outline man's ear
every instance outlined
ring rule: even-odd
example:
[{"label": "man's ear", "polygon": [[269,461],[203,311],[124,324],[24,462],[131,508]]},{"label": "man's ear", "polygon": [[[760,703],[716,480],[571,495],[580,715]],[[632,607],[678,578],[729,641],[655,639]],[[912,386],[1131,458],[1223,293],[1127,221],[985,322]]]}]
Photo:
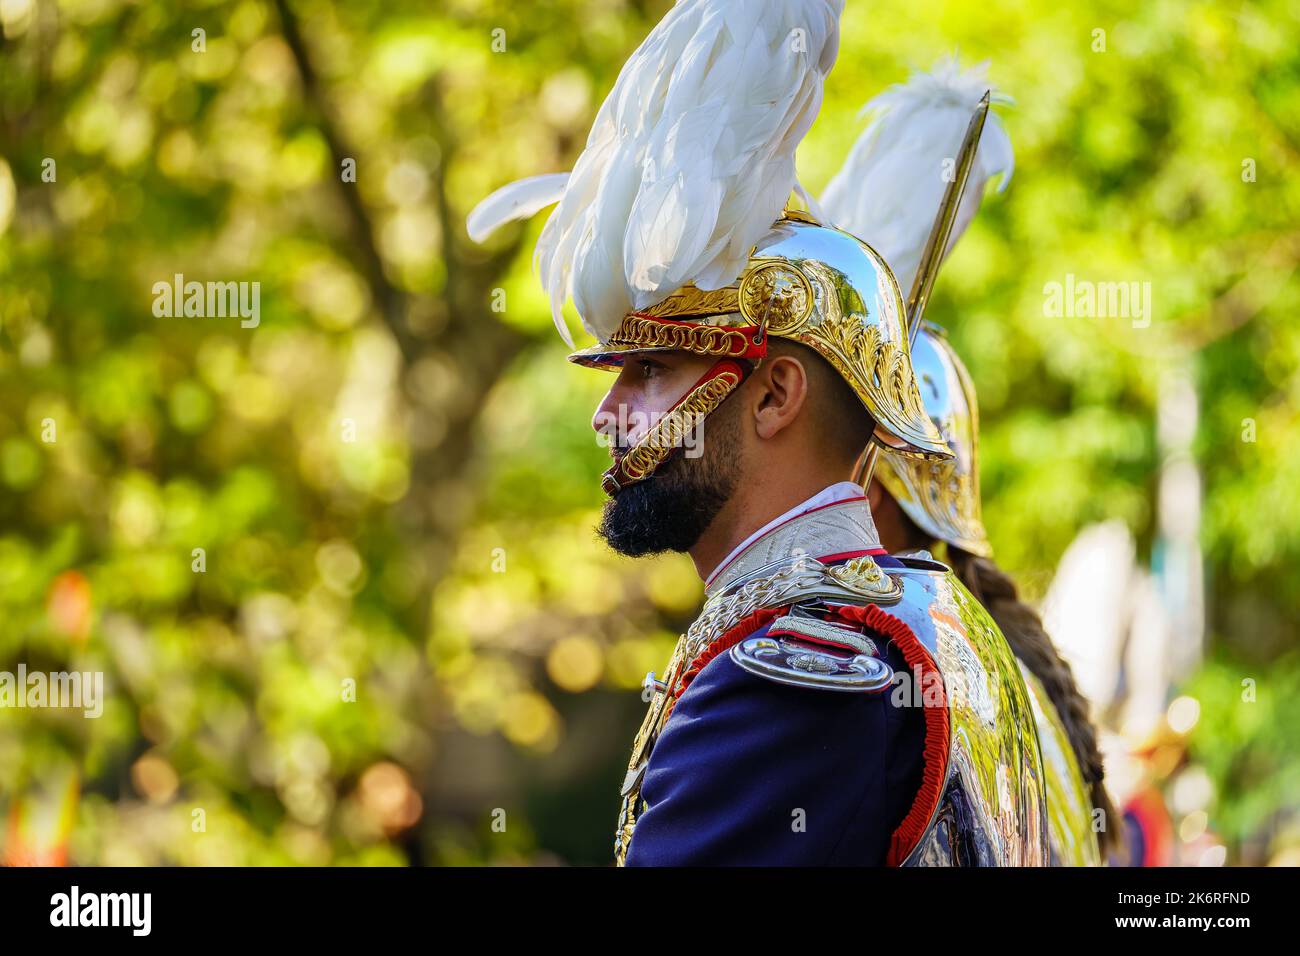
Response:
[{"label": "man's ear", "polygon": [[804,407],[808,396],[808,377],[803,364],[796,358],[783,355],[769,356],[760,371],[759,386],[753,397],[751,406],[757,435],[764,440],[770,440],[795,421]]}]

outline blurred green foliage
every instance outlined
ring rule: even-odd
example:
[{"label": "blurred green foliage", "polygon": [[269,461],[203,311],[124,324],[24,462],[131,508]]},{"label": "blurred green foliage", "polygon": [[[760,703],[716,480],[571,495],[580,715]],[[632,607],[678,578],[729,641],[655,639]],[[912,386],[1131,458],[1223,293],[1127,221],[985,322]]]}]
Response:
[{"label": "blurred green foliage", "polygon": [[[640,675],[659,666],[699,602],[700,586],[684,557],[636,564],[611,557],[592,536],[604,457],[586,424],[604,385],[601,374],[566,366],[528,260],[542,217],[473,248],[462,226],[472,203],[511,178],[569,168],[621,63],[669,5],[665,0],[463,0],[330,3],[325,0],[147,3],[106,0],[6,0],[0,61],[0,669],[104,670],[109,694],[101,719],[55,710],[0,711],[0,850],[9,861],[65,859],[82,864],[606,862],[624,751],[640,716]],[[1211,661],[1192,687],[1205,709],[1191,746],[1217,785],[1213,822],[1235,849],[1296,810],[1295,630],[1300,614],[1300,393],[1296,263],[1300,256],[1300,28],[1288,3],[847,3],[839,62],[799,164],[804,183],[819,191],[862,126],[856,110],[874,93],[956,48],[1018,101],[1003,114],[1018,155],[1008,192],[993,197],[945,269],[932,307],[971,369],[981,395],[984,513],[1001,561],[1039,598],[1061,553],[1084,523],[1120,516],[1149,551],[1155,527],[1155,401],[1163,375],[1190,368],[1202,405],[1196,452],[1204,484]],[[192,281],[259,281],[261,320],[154,317],[152,286],[179,273]],[[1045,283],[1088,280],[1151,282],[1154,321],[1045,317]],[[1234,704],[1243,675],[1259,680],[1257,710]]]}]

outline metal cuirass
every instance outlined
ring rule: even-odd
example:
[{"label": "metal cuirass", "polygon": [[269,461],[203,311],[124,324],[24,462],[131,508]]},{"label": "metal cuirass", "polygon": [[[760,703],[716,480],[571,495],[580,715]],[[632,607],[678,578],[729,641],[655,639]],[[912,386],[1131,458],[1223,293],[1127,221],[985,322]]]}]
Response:
[{"label": "metal cuirass", "polygon": [[941,799],[920,841],[902,864],[906,866],[1041,866],[1050,864],[1046,782],[1031,697],[1015,657],[990,616],[943,564],[910,559],[905,569],[893,573],[904,585],[904,598],[891,612],[908,623],[936,661],[944,682],[951,730],[946,776]]},{"label": "metal cuirass", "polygon": [[[654,680],[655,695],[633,749],[616,838],[616,860],[624,860],[641,808],[640,787],[655,741],[668,721],[683,674],[717,641],[758,609],[873,604],[909,628],[941,677],[944,698],[935,706],[926,701],[923,689],[900,679],[886,693],[916,696],[915,705],[945,708],[946,738],[933,743],[941,764],[936,802],[914,846],[900,860],[903,865],[1049,865],[1052,861],[1048,803],[1051,772],[1045,771],[1033,698],[1012,651],[988,614],[943,564],[909,559],[902,568],[881,568],[867,556],[839,564],[825,563],[803,555],[844,553],[837,535],[858,533],[850,525],[863,522],[864,506],[848,504],[803,517],[751,550],[755,556],[728,569],[711,591],[701,616],[680,641],[662,680]],[[796,541],[802,554],[792,560],[789,556]]]}]

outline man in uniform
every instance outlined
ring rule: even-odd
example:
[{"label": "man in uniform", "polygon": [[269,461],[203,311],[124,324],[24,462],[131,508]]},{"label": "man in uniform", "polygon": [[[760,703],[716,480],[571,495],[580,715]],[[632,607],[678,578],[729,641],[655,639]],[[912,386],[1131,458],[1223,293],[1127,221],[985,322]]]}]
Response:
[{"label": "man in uniform", "polygon": [[[669,551],[689,553],[706,584],[705,608],[680,640],[661,678],[650,677],[651,705],[633,746],[615,838],[615,861],[635,865],[716,864],[868,865],[927,864],[1041,865],[1048,861],[1046,801],[1031,700],[1011,652],[989,617],[942,564],[887,557],[853,468],[868,443],[908,456],[944,460],[952,454],[922,407],[910,357],[903,293],[885,260],[860,240],[786,204],[796,185],[792,155],[820,105],[822,81],[835,60],[841,0],[680,0],[626,64],[571,175],[534,178],[497,191],[470,216],[473,237],[560,200],[539,240],[536,260],[562,330],[561,307],[570,299],[597,344],[571,356],[578,363],[617,372],[593,425],[614,432],[613,463],[601,482],[609,498],[599,531],[614,549],[633,556]],[[702,428],[702,456],[682,455],[683,435]]]},{"label": "man in uniform", "polygon": [[[1047,781],[1049,828],[1053,862],[1065,865],[1096,865],[1103,850],[1113,850],[1120,835],[1119,819],[1103,784],[1104,770],[1087,704],[1033,609],[1020,601],[1013,581],[995,565],[982,519],[978,469],[978,407],[972,378],[940,328],[928,322],[919,329],[911,350],[925,411],[954,453],[953,459],[928,463],[886,452],[880,456],[867,490],[883,545],[893,554],[912,554],[927,558],[940,545],[959,579],[990,613],[1015,653],[1030,691]],[[983,66],[962,72],[954,58],[879,95],[863,109],[874,116],[822,198],[823,210],[834,222],[869,241],[891,263],[902,286],[910,286],[929,234],[929,223],[908,212],[934,205],[942,191],[942,173],[959,147],[959,121],[989,88]],[[999,175],[1004,189],[1014,165],[1011,144],[995,115],[989,117],[948,248],[952,248],[978,209],[987,181]],[[868,201],[885,183],[890,187],[888,203]]]}]

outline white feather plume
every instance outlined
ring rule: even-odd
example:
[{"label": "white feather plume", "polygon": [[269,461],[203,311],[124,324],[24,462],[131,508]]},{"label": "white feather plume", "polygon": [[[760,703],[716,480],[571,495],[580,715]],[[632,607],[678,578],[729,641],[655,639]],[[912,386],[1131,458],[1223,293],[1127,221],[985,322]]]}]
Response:
[{"label": "white feather plume", "polygon": [[543,209],[560,201],[564,194],[570,173],[536,175],[516,181],[499,188],[475,206],[467,218],[467,231],[472,241],[480,243],[484,241],[501,226],[511,221],[527,219]]},{"label": "white feather plume", "polygon": [[[537,244],[534,263],[550,296],[554,321],[567,342],[572,342],[562,317],[563,304],[571,298],[588,332],[606,342],[628,310],[648,307],[690,280],[705,289],[718,289],[737,280],[752,247],[779,217],[795,184],[794,152],[820,109],[823,81],[838,53],[838,20],[844,0],[680,0],[628,60],[599,111],[585,147]],[[486,226],[500,217],[485,213],[478,225]]]},{"label": "white feather plume", "polygon": [[[974,109],[989,86],[986,79],[987,61],[962,72],[955,57],[940,61],[930,73],[919,72],[869,101],[861,112],[875,115],[853,147],[843,167],[826,188],[821,202],[831,222],[873,246],[893,269],[905,297],[909,292],[946,185],[945,172],[950,170]],[[977,213],[987,181],[1001,173],[999,192],[1008,184],[1015,164],[1011,144],[999,118],[990,111],[945,253],[949,252]],[[1010,98],[993,91],[993,103],[1008,103]]]}]

